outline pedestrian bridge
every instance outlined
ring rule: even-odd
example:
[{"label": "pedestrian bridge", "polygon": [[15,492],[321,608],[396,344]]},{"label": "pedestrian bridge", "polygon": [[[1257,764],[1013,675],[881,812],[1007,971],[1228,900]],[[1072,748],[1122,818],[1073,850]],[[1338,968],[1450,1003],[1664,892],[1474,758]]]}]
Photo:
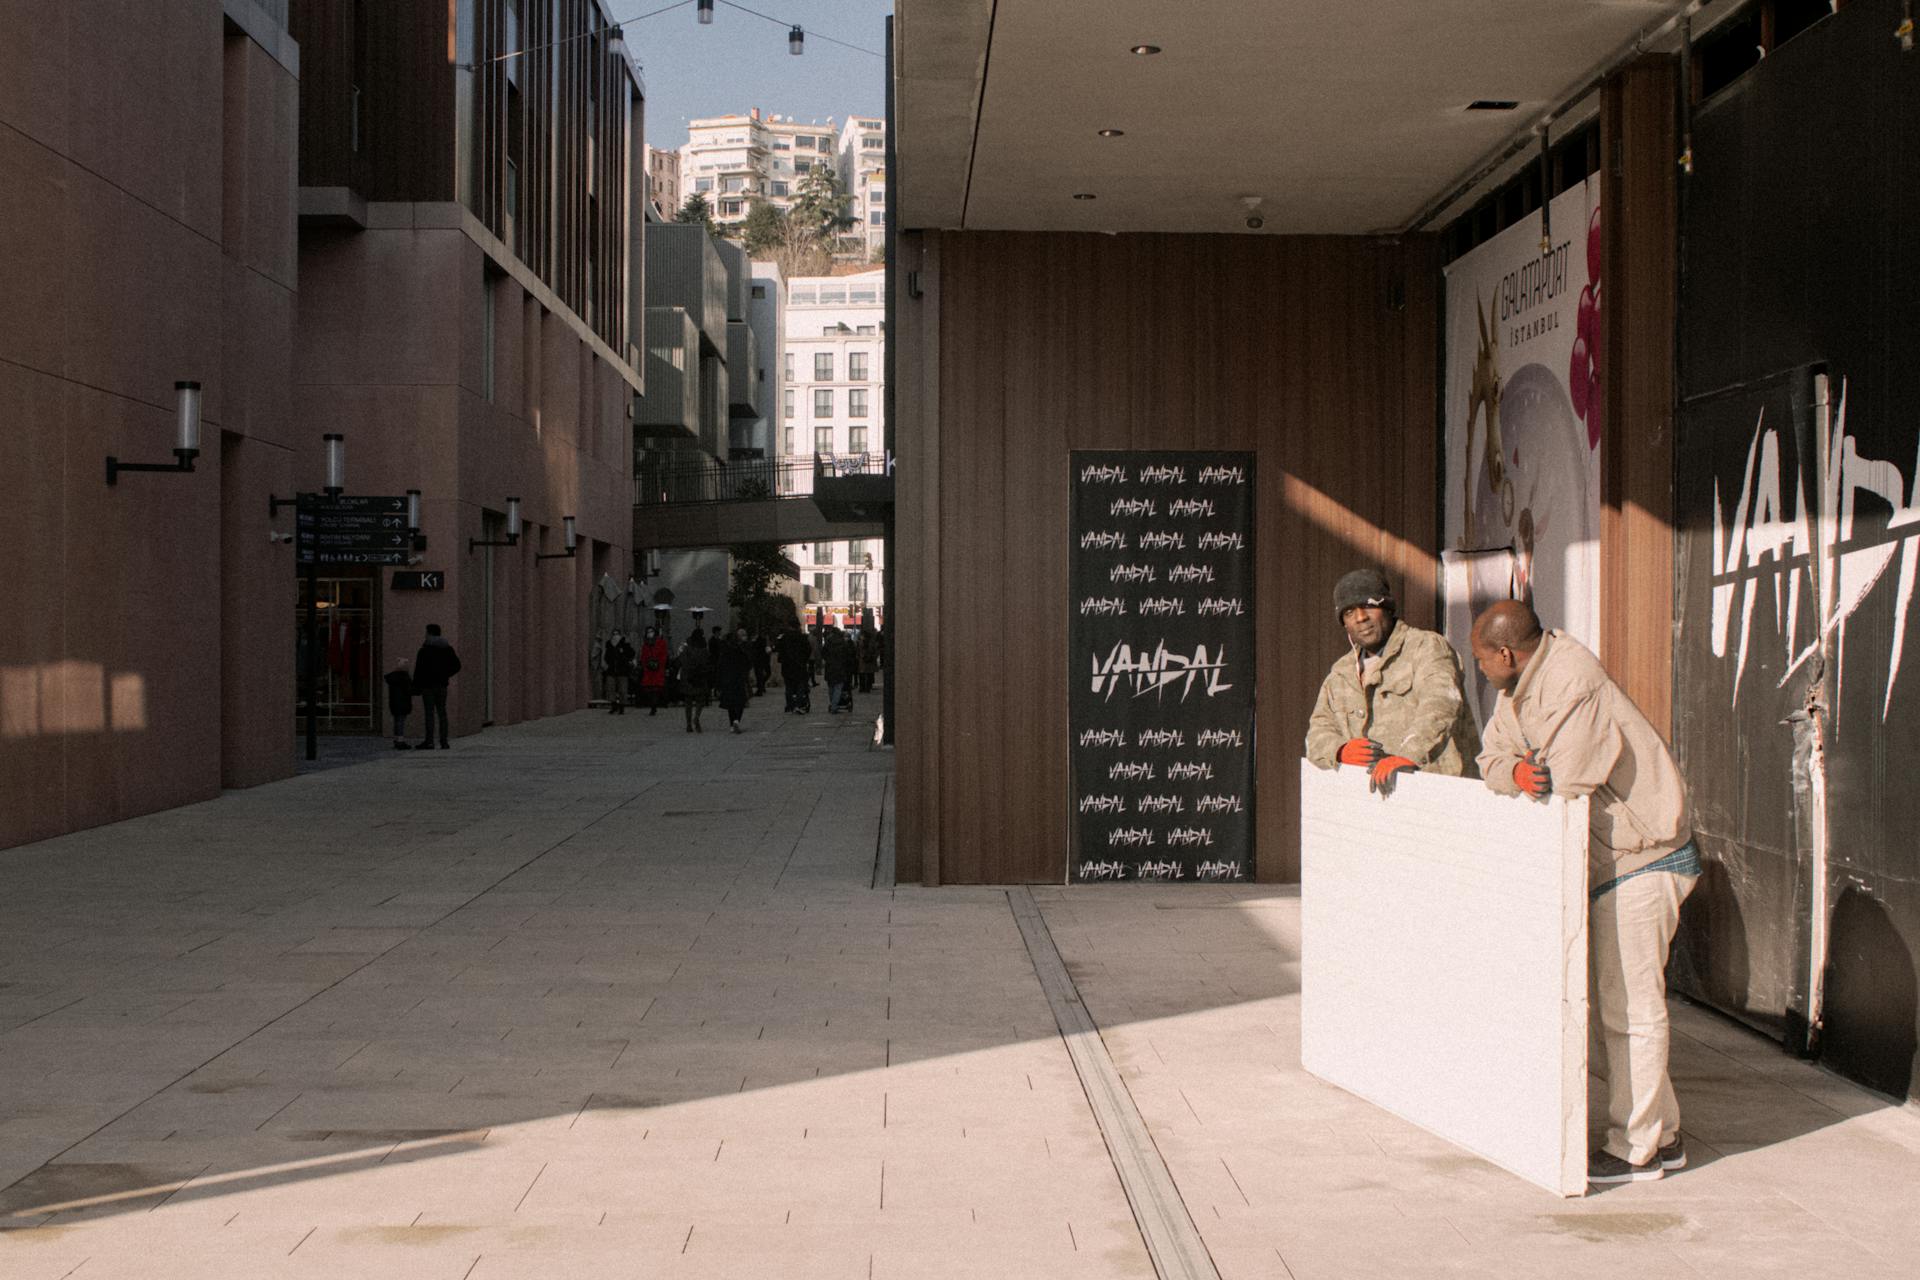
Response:
[{"label": "pedestrian bridge", "polygon": [[672,550],[746,543],[790,543],[882,537],[885,515],[891,507],[892,481],[884,456],[861,454],[719,462],[708,458],[695,462],[651,458],[636,464],[632,546],[644,550]]}]

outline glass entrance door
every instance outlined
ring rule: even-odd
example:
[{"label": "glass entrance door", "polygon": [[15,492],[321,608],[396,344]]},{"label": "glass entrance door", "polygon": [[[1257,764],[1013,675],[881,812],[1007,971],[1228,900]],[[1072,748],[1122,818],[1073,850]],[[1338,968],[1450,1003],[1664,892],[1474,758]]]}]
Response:
[{"label": "glass entrance door", "polygon": [[317,719],[320,732],[345,733],[375,733],[380,727],[378,716],[382,705],[375,696],[376,630],[376,582],[369,572],[356,575],[318,577],[316,586],[319,612],[316,656],[308,627],[305,577],[299,578],[296,596],[296,726],[304,726],[307,665],[317,657]]}]

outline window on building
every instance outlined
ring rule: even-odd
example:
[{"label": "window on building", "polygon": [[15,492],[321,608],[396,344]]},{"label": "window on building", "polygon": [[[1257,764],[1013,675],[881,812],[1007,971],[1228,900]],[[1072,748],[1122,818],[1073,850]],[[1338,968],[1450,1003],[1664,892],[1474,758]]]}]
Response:
[{"label": "window on building", "polygon": [[849,555],[848,564],[856,566],[870,566],[867,557],[867,541],[863,539],[853,539],[848,542]]},{"label": "window on building", "polygon": [[868,416],[868,391],[862,387],[849,390],[848,412],[850,417],[863,418]]},{"label": "window on building", "polygon": [[789,382],[794,381],[794,357],[792,352],[784,352],[783,357],[783,379]]},{"label": "window on building", "polygon": [[848,594],[848,601],[856,603],[864,603],[867,599],[867,573],[858,571],[852,571],[847,574]]},{"label": "window on building", "polygon": [[766,287],[763,285],[756,284],[751,287],[751,297],[756,300],[764,300],[767,295]]},{"label": "window on building", "polygon": [[795,390],[788,388],[783,391],[783,418],[792,420],[796,415]]},{"label": "window on building", "polygon": [[719,213],[724,216],[735,216],[741,214],[743,207],[743,202],[737,199],[723,200],[719,202]]},{"label": "window on building", "polygon": [[796,445],[796,430],[792,427],[785,427],[783,435],[783,446],[782,451],[784,455],[791,456],[795,453]]},{"label": "window on building", "polygon": [[813,400],[813,415],[815,419],[830,418],[834,415],[834,392],[830,389],[815,389]]},{"label": "window on building", "polygon": [[881,136],[868,134],[862,137],[862,149],[869,151],[879,151],[884,150],[885,143]]},{"label": "window on building", "polygon": [[727,177],[722,180],[721,189],[723,193],[739,193],[745,189],[745,179],[740,177]]},{"label": "window on building", "polygon": [[693,185],[696,193],[710,193],[713,189],[713,179],[706,177],[695,177]]},{"label": "window on building", "polygon": [[827,541],[813,543],[813,563],[825,565],[832,565],[835,561],[835,543]]},{"label": "window on building", "polygon": [[882,227],[885,223],[885,214],[884,210],[876,209],[869,212],[869,225],[876,227]]},{"label": "window on building", "polygon": [[809,306],[817,304],[817,292],[811,289],[793,291],[789,298],[790,305],[801,306]]},{"label": "window on building", "polygon": [[869,353],[862,351],[854,351],[848,353],[848,381],[862,382],[868,380],[868,365]]},{"label": "window on building", "polygon": [[875,303],[879,300],[877,286],[851,286],[849,293],[849,301],[853,304],[870,304]]},{"label": "window on building", "polygon": [[816,352],[814,356],[814,381],[832,381],[834,377],[834,357],[832,352]]},{"label": "window on building", "polygon": [[819,297],[822,305],[846,304],[847,299],[846,287],[842,286],[821,286]]},{"label": "window on building", "polygon": [[867,427],[863,424],[855,424],[850,427],[849,434],[849,451],[854,454],[863,454],[867,452]]},{"label": "window on building", "polygon": [[866,334],[870,335],[876,333],[876,327],[873,325],[859,325],[855,331],[859,334]]},{"label": "window on building", "polygon": [[820,426],[815,428],[815,434],[814,449],[817,454],[830,454],[834,453],[832,429],[830,426]]},{"label": "window on building", "polygon": [[813,573],[813,583],[816,599],[822,601],[829,601],[833,599],[833,581],[834,575],[830,572]]},{"label": "window on building", "polygon": [[524,136],[522,100],[518,88],[510,84],[507,89],[506,101],[507,151],[505,166],[504,214],[510,226],[509,245],[517,250],[518,243],[517,228],[520,205],[520,178],[524,162]]},{"label": "window on building", "polygon": [[876,187],[871,189],[869,197],[871,203],[877,205],[884,205],[886,201],[886,192],[884,188]]},{"label": "window on building", "polygon": [[779,197],[787,197],[790,193],[790,183],[783,181],[773,181],[771,184],[771,191],[774,196]]}]

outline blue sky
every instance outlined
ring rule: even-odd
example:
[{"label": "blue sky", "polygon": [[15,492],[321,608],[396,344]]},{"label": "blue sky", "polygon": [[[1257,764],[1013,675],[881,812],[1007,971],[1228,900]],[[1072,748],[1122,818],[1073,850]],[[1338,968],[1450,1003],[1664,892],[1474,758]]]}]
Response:
[{"label": "blue sky", "polygon": [[[764,114],[792,115],[801,120],[845,119],[850,114],[881,116],[885,105],[884,59],[838,47],[819,37],[828,36],[884,53],[884,22],[893,0],[743,0],[754,10],[780,20],[780,26],[717,0],[713,24],[699,26],[692,2],[626,27],[627,44],[641,67],[647,94],[645,134],[651,146],[674,149],[686,141],[688,119],[739,112],[758,105]],[[663,7],[672,0],[611,0],[612,15],[622,22]],[[785,26],[798,23],[809,32],[802,57],[788,53]]]}]

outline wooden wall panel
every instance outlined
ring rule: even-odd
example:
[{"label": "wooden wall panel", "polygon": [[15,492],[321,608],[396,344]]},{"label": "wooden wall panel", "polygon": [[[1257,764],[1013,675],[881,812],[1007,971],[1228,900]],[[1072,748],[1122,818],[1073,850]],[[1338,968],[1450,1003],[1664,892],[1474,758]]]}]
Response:
[{"label": "wooden wall panel", "polygon": [[1297,750],[1321,675],[1345,645],[1328,603],[1333,581],[1354,565],[1380,563],[1400,582],[1409,620],[1431,624],[1434,592],[1436,246],[1429,240],[926,232],[907,239],[903,261],[923,296],[901,298],[900,643],[900,876],[935,883],[1055,882],[1064,878],[1068,821],[1067,682],[1078,676],[1066,654],[1069,455],[1072,449],[1218,448],[1254,450],[1259,464],[1257,528],[1260,724],[1257,863],[1263,880],[1297,876]]},{"label": "wooden wall panel", "polygon": [[1663,735],[1671,735],[1672,705],[1673,489],[1677,210],[1675,100],[1677,73],[1673,58],[1646,58],[1608,80],[1602,89],[1601,145],[1610,163],[1602,184],[1605,287],[1602,300],[1606,433],[1603,457],[1601,519],[1601,657],[1605,666]]}]

